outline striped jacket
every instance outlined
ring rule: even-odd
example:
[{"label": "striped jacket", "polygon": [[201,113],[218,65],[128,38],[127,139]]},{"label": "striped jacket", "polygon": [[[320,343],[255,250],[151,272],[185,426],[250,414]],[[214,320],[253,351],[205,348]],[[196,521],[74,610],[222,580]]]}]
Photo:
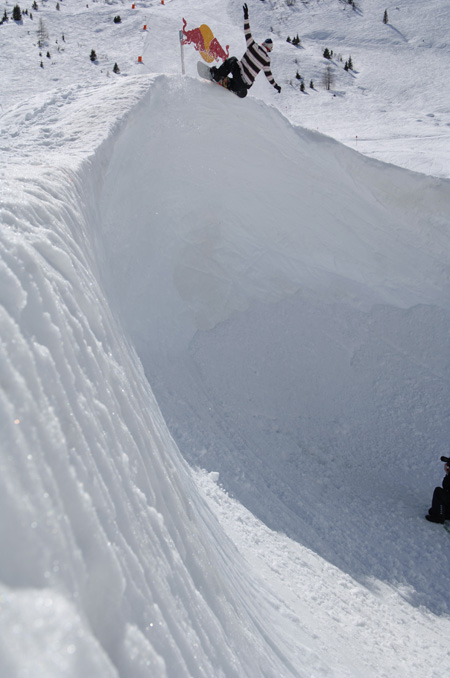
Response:
[{"label": "striped jacket", "polygon": [[258,45],[254,40],[251,33],[249,21],[247,18],[244,22],[244,30],[247,47],[247,49],[240,61],[241,69],[244,81],[249,88],[252,86],[258,73],[263,70],[267,78],[272,86],[276,87],[277,83],[275,81],[270,68],[270,60],[268,51],[262,45]]}]

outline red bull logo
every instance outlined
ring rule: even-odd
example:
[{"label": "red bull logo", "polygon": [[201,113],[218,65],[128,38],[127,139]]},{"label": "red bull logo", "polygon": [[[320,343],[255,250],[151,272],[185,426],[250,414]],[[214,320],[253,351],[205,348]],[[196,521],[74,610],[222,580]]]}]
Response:
[{"label": "red bull logo", "polygon": [[182,44],[193,44],[196,50],[199,51],[203,59],[209,63],[220,60],[224,61],[229,55],[229,45],[226,46],[226,51],[223,49],[218,40],[214,36],[211,30],[207,25],[203,24],[199,27],[187,31],[186,28],[187,22],[183,17],[183,27],[182,32],[185,37],[182,41]]}]

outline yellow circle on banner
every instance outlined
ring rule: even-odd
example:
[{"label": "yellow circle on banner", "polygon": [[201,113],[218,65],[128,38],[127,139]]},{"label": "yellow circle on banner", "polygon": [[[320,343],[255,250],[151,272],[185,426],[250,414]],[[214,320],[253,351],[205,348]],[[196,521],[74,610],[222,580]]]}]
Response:
[{"label": "yellow circle on banner", "polygon": [[200,53],[202,57],[206,62],[210,63],[214,60],[214,56],[209,54],[209,47],[214,37],[214,35],[208,25],[202,24],[200,27],[200,31],[203,37],[204,41],[205,51],[201,51]]},{"label": "yellow circle on banner", "polygon": [[200,54],[205,61],[209,63],[211,63],[213,60],[214,62],[214,56],[213,56],[208,52],[200,52]]}]

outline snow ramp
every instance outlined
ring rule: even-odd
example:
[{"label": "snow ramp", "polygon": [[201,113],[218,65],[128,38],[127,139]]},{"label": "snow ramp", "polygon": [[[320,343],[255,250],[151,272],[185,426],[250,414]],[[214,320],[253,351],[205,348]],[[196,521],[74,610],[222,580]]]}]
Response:
[{"label": "snow ramp", "polygon": [[[31,99],[3,118],[0,217],[0,321],[1,325],[0,390],[1,455],[0,460],[0,675],[7,677],[81,678],[202,677],[302,676],[302,661],[326,671],[326,662],[312,649],[308,635],[288,641],[277,629],[278,613],[272,601],[255,593],[257,583],[201,498],[165,424],[121,317],[114,296],[105,293],[101,275],[107,273],[103,253],[104,191],[111,178],[111,161],[122,138],[146,119],[152,128],[162,123],[149,115],[153,78],[132,78],[110,87],[73,87]],[[133,243],[133,201],[128,202],[130,212],[122,226]],[[119,179],[122,187],[137,178],[124,167]],[[170,91],[170,81],[156,81],[156,92]],[[142,180],[141,191],[145,195],[149,187]]]},{"label": "snow ramp", "polygon": [[[448,279],[446,272],[448,184],[369,161],[324,137],[293,128],[279,112],[251,99],[243,102],[209,84],[178,77],[127,78],[110,87],[71,88],[17,107],[2,143],[12,163],[2,165],[0,287],[2,341],[0,407],[2,438],[0,485],[1,589],[0,674],[22,676],[223,677],[348,676],[359,672],[330,654],[327,643],[269,595],[228,539],[203,500],[160,412],[161,406],[186,460],[218,472],[226,486],[271,526],[286,531],[356,578],[385,577],[381,534],[362,515],[357,485],[377,460],[379,470],[371,476],[370,509],[384,519],[387,473],[394,488],[406,450],[424,478],[423,443],[436,453],[449,432],[443,412],[448,401]],[[392,570],[411,587],[420,604],[437,607],[442,583],[421,585],[405,555],[408,542],[398,540],[399,552],[388,559]],[[412,436],[398,421],[421,414]],[[423,397],[415,397],[417,385],[427,385]],[[391,390],[399,377],[405,390]],[[322,464],[333,455],[333,469]]]},{"label": "snow ramp", "polygon": [[[414,599],[436,611],[449,596],[431,545],[423,552],[423,568],[411,567],[410,555],[414,548],[404,534],[416,535],[430,500],[430,479],[440,474],[439,459],[449,439],[449,282],[448,271],[450,195],[448,181],[431,178],[368,159],[325,136],[292,126],[278,111],[250,97],[243,101],[208,83],[175,77],[158,79],[140,113],[117,140],[105,180],[100,204],[102,249],[97,258],[105,274],[106,285],[143,364],[159,404],[182,453],[191,464],[219,473],[222,485],[271,528],[287,533],[357,579],[375,578],[401,582],[415,591]],[[402,545],[392,560],[385,555],[393,543]],[[415,472],[405,475],[405,459]]]}]

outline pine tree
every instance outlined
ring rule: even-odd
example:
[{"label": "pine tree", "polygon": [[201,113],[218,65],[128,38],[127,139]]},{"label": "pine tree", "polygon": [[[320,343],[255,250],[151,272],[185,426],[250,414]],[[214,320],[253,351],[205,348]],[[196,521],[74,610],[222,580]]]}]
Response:
[{"label": "pine tree", "polygon": [[329,64],[326,68],[323,78],[323,83],[326,89],[329,91],[334,83],[334,76],[332,70],[332,68]]},{"label": "pine tree", "polygon": [[348,61],[346,61],[344,66],[344,70],[347,71],[349,70]]},{"label": "pine tree", "polygon": [[383,22],[384,24],[388,24],[389,21],[388,14],[387,10],[385,10],[383,18]]},{"label": "pine tree", "polygon": [[302,80],[300,87],[301,92],[304,92],[305,90],[305,86],[303,81]]},{"label": "pine tree", "polygon": [[119,74],[120,72],[120,70],[118,66],[117,61],[114,65],[113,70],[114,73]]},{"label": "pine tree", "polygon": [[96,50],[92,49],[90,55],[90,59],[93,63],[94,62],[97,60],[97,56],[95,51]]},{"label": "pine tree", "polygon": [[348,70],[353,70],[353,64],[351,56],[350,55],[347,64],[348,62]]},{"label": "pine tree", "polygon": [[312,79],[310,82],[310,85],[309,85],[311,89],[314,89],[314,83]]},{"label": "pine tree", "polygon": [[331,59],[331,55],[329,49],[327,48],[326,47],[323,53],[323,57],[327,59]]},{"label": "pine tree", "polygon": [[296,78],[299,80],[303,79],[302,78],[302,77],[297,69]]},{"label": "pine tree", "polygon": [[21,21],[22,19],[22,14],[19,5],[15,5],[13,9],[13,12],[12,16],[14,21]]},{"label": "pine tree", "polygon": [[49,37],[47,30],[42,19],[43,18],[40,18],[37,32],[38,40],[38,46],[41,48],[45,42]]},{"label": "pine tree", "polygon": [[32,7],[32,9],[36,11],[37,9],[38,11],[38,6],[36,0],[34,0]]}]

